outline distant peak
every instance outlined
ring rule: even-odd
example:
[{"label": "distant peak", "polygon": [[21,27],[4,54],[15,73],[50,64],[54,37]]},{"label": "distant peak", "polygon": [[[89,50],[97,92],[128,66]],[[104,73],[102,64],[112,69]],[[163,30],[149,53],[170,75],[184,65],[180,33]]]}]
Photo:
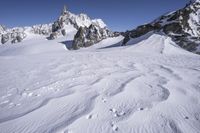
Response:
[{"label": "distant peak", "polygon": [[67,14],[67,6],[65,4],[62,12],[62,16],[63,15]]}]

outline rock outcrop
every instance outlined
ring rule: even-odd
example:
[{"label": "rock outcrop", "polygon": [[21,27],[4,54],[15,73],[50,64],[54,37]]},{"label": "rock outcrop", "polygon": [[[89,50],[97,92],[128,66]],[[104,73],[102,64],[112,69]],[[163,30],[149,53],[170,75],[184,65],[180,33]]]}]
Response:
[{"label": "rock outcrop", "polygon": [[80,27],[74,38],[72,46],[73,49],[75,50],[79,49],[83,47],[88,47],[94,45],[94,44],[99,42],[100,41],[109,37],[113,37],[115,34],[110,31],[105,27],[106,28],[101,28],[100,26],[93,24],[92,24],[88,27]]},{"label": "rock outcrop", "polygon": [[9,41],[11,41],[11,43],[15,43],[20,42],[26,37],[25,30],[24,28],[19,28],[7,29],[4,27],[0,34],[1,36],[1,43],[4,44],[8,42]]}]

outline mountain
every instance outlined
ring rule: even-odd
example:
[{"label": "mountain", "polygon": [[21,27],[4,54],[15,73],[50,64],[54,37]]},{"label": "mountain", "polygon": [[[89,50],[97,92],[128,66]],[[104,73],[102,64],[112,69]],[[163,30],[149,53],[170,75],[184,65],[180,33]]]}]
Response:
[{"label": "mountain", "polygon": [[123,40],[123,45],[126,45],[132,38],[136,38],[141,36],[149,32],[162,32],[172,38],[172,40],[178,44],[181,47],[187,50],[195,53],[200,54],[200,1],[198,0],[194,0],[189,2],[185,7],[174,12],[169,13],[161,16],[157,19],[150,23],[143,25],[139,26],[135,29],[134,29],[121,34],[125,36],[124,42]]},{"label": "mountain", "polygon": [[10,41],[11,42],[13,43],[20,42],[26,38],[27,37],[34,35],[42,35],[49,36],[49,39],[54,39],[62,35],[64,35],[65,36],[67,32],[69,32],[77,30],[81,27],[88,27],[92,24],[97,26],[101,28],[106,28],[106,24],[100,19],[92,19],[85,14],[82,14],[76,15],[68,11],[67,12],[66,6],[65,6],[61,14],[55,22],[48,24],[42,24],[36,25],[29,27],[17,27],[9,29],[6,28],[2,26],[0,26],[0,31],[1,43],[4,44]]},{"label": "mountain", "polygon": [[108,30],[106,24],[100,19],[93,19],[93,20],[89,18],[86,14],[83,14],[75,15],[68,11],[67,10],[65,5],[64,8],[62,12],[60,17],[59,17],[57,21],[55,21],[52,25],[52,32],[49,39],[53,39],[57,38],[57,36],[61,35],[65,36],[66,34],[67,29],[68,31],[69,26],[73,27],[78,30],[79,30],[80,27],[84,28],[88,28],[92,26],[90,25],[94,25],[102,29]]}]

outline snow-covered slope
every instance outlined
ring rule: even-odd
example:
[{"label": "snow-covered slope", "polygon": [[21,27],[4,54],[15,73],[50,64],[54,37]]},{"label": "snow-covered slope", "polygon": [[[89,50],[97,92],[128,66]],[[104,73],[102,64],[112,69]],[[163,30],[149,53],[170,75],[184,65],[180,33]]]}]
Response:
[{"label": "snow-covered slope", "polygon": [[139,37],[141,38],[132,39],[126,44],[129,45],[134,45],[128,48],[134,52],[143,52],[151,54],[164,54],[168,55],[187,54],[193,54],[183,49],[175,43],[173,42],[171,38],[163,34],[156,34],[151,32],[147,34],[144,34],[146,35]]},{"label": "snow-covered slope", "polygon": [[200,129],[200,67],[199,56],[180,49],[170,38],[160,34],[150,34],[147,36],[142,36],[140,40],[131,40],[130,45],[123,47],[119,47],[123,37],[108,38],[93,46],[76,51],[65,51],[63,46],[71,45],[73,33],[68,33],[67,40],[63,42],[64,37],[54,40],[51,43],[41,36],[30,38],[19,45],[0,45],[0,132],[3,133],[107,133],[160,133],[199,133]]}]

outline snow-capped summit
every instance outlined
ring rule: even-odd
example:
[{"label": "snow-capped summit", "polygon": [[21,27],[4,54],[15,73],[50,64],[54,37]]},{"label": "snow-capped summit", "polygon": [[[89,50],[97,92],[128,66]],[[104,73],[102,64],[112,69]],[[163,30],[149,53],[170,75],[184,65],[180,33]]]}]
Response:
[{"label": "snow-capped summit", "polygon": [[62,12],[60,17],[59,17],[58,21],[64,25],[68,25],[70,24],[74,26],[74,27],[78,29],[78,28],[82,26],[83,27],[88,27],[92,24],[98,25],[99,27],[104,28],[106,27],[106,24],[100,19],[91,19],[88,15],[83,13],[76,15],[67,10],[67,8],[65,5],[64,8]]},{"label": "snow-capped summit", "polygon": [[123,34],[125,37],[123,44],[125,45],[131,38],[136,38],[141,36],[151,31],[158,32],[163,32],[169,36],[181,47],[189,51],[200,54],[200,30],[199,32],[200,26],[200,0],[194,0],[196,1],[191,1],[183,8],[174,12],[173,12],[163,15],[157,19],[150,23],[145,25],[139,26],[135,29],[124,33]]},{"label": "snow-capped summit", "polygon": [[[50,39],[54,39],[61,35],[65,36],[67,31],[69,30],[69,26],[71,30],[72,26],[74,28],[77,30],[84,29],[85,31],[89,31],[91,26],[95,26],[96,28],[94,29],[100,33],[94,33],[100,38],[96,38],[91,41],[90,40],[90,44],[86,46],[89,46],[103,39],[104,38],[108,37],[108,35],[110,32],[107,28],[106,24],[100,19],[92,19],[85,14],[82,13],[78,15],[76,15],[68,11],[67,10],[66,6],[64,6],[64,8],[62,12],[57,21],[54,22],[52,26],[52,32],[49,38]],[[88,34],[87,32],[84,33]],[[106,35],[104,34],[105,32],[106,34]],[[79,34],[78,32],[77,34]],[[82,45],[84,45],[83,43]]]}]

